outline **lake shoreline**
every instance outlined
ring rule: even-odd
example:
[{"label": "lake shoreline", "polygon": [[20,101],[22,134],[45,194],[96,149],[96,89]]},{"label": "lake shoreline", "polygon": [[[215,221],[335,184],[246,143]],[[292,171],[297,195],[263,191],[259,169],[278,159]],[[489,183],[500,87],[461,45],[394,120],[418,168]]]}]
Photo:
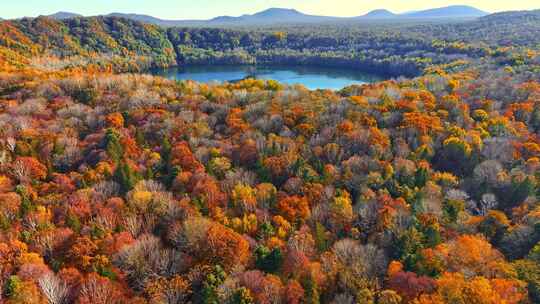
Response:
[{"label": "lake shoreline", "polygon": [[267,65],[257,64],[255,65],[190,65],[148,70],[150,74],[176,80],[192,80],[200,82],[236,82],[248,78],[268,80],[273,80],[290,85],[301,84],[310,89],[324,89],[339,90],[350,85],[372,83],[386,80],[392,78],[386,76],[353,69],[347,69],[331,67],[310,66],[302,65]]}]

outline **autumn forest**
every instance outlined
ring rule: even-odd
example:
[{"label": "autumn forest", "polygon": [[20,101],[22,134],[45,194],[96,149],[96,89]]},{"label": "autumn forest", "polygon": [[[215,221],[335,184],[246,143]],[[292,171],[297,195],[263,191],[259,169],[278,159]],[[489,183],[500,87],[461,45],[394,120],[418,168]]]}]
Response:
[{"label": "autumn forest", "polygon": [[[415,304],[517,304],[540,303],[540,10],[494,14],[466,21],[395,24],[333,24],[260,27],[164,27],[120,17],[28,18],[0,21],[0,303],[101,304],[147,303],[240,304],[256,303]],[[309,90],[302,86],[250,78],[235,82],[207,83],[171,80],[147,74],[152,68],[203,64],[231,65],[281,64],[361,69],[387,75],[390,80],[332,90]]]}]

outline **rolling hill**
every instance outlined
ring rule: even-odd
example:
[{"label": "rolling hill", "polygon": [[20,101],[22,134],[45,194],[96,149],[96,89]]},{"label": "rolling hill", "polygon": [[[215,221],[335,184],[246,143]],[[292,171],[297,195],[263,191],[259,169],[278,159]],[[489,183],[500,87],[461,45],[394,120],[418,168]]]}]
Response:
[{"label": "rolling hill", "polygon": [[[340,22],[352,22],[376,20],[408,20],[413,19],[418,20],[474,18],[488,15],[488,13],[470,6],[450,6],[446,7],[411,12],[400,14],[396,14],[386,9],[380,9],[374,10],[364,15],[356,17],[341,17],[312,15],[306,14],[294,9],[280,8],[270,8],[254,14],[246,14],[239,16],[220,16],[206,20],[166,20],[142,14],[112,13],[105,16],[120,17],[142,22],[149,23],[164,27],[187,26],[218,26],[222,25],[227,26],[258,25],[297,24],[317,23]],[[81,17],[81,15],[67,12],[58,12],[58,13],[48,16],[58,20],[62,20],[77,17]]]},{"label": "rolling hill", "polygon": [[168,27],[181,26],[186,25],[186,23],[196,23],[199,21],[191,20],[167,20],[154,17],[149,15],[139,14],[114,13],[113,13],[105,15],[111,17],[116,17],[130,19],[136,21],[153,24],[164,27]]},{"label": "rolling hill", "polygon": [[384,9],[378,9],[376,10],[370,11],[370,12],[364,15],[359,17],[359,18],[380,19],[395,18],[400,16],[396,14],[395,14],[388,10]]},{"label": "rolling hill", "polygon": [[540,9],[536,10],[526,11],[514,11],[497,13],[485,16],[479,19],[480,21],[489,22],[507,22],[513,23],[517,22],[522,23],[520,22],[536,21],[540,20]]},{"label": "rolling hill", "polygon": [[78,14],[69,12],[65,12],[61,11],[54,14],[50,15],[47,16],[50,17],[54,19],[61,20],[73,18],[79,17],[83,17],[83,15]]},{"label": "rolling hill", "polygon": [[488,15],[489,13],[470,6],[465,6],[457,5],[455,6],[451,6],[431,9],[413,12],[400,15],[400,17],[413,18],[421,19],[430,18],[463,18],[480,17]]},{"label": "rolling hill", "polygon": [[358,17],[336,17],[328,16],[308,15],[293,9],[273,8],[251,15],[243,15],[238,17],[224,16],[217,17],[202,23],[219,24],[273,24],[296,23],[313,23],[336,22],[344,22],[368,20],[383,19],[408,20],[409,19],[431,19],[474,18],[488,15],[488,13],[470,6],[449,6],[447,7],[431,9],[401,14],[396,14],[386,9],[377,9]]},{"label": "rolling hill", "polygon": [[[305,14],[293,9],[275,8],[271,8],[251,15],[244,15],[236,18],[232,17],[227,22],[255,23],[313,23],[336,20],[342,19],[344,18],[311,15]],[[224,20],[219,18],[210,20],[211,22],[222,21]]]}]

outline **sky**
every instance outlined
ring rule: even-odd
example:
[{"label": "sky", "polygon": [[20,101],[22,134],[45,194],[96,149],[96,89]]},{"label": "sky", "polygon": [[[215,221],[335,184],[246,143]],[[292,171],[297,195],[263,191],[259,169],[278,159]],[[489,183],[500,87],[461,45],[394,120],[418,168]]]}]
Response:
[{"label": "sky", "polygon": [[207,19],[223,15],[235,16],[254,13],[271,7],[292,8],[308,14],[349,17],[362,15],[374,9],[386,8],[396,13],[454,5],[470,5],[489,12],[496,12],[510,10],[519,10],[540,9],[540,2],[536,0],[515,0],[511,1],[493,0],[460,0],[456,1],[442,0],[337,0],[0,0],[0,18],[17,18],[27,16],[47,15],[60,11],[66,11],[78,13],[84,15],[94,15],[107,14],[113,12],[146,14],[165,19]]}]

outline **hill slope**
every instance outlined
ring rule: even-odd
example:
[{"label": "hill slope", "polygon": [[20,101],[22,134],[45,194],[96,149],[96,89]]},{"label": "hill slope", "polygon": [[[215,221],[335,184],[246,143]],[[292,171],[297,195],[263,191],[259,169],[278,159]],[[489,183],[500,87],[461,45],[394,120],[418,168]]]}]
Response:
[{"label": "hill slope", "polygon": [[457,6],[450,6],[419,11],[414,12],[401,15],[403,17],[424,19],[422,18],[453,18],[476,17],[480,17],[488,15],[488,13],[473,7],[469,6],[455,5]]},{"label": "hill slope", "polygon": [[165,27],[186,26],[205,26],[228,25],[246,25],[269,24],[300,23],[318,23],[343,19],[344,18],[308,15],[293,9],[271,8],[254,14],[246,14],[238,17],[232,16],[220,16],[206,20],[166,20],[147,15],[141,14],[112,13],[106,16],[119,17],[152,24]]},{"label": "hill slope", "polygon": [[61,11],[54,14],[48,15],[48,17],[59,20],[70,19],[70,18],[83,17],[82,15],[74,13]]},{"label": "hill slope", "polygon": [[485,16],[479,19],[482,21],[491,22],[511,22],[509,23],[528,21],[536,21],[540,20],[540,8],[539,10],[525,11],[515,11],[496,13]]},{"label": "hill slope", "polygon": [[[246,14],[239,16],[220,16],[206,20],[166,20],[143,14],[112,13],[105,16],[125,18],[141,22],[148,23],[164,27],[189,26],[198,26],[243,25],[267,25],[290,24],[320,23],[333,22],[345,22],[380,19],[394,19],[398,20],[415,19],[458,18],[472,18],[485,16],[489,14],[470,6],[450,6],[446,7],[431,9],[401,14],[395,14],[386,9],[380,9],[374,10],[364,15],[356,17],[340,17],[313,15],[306,14],[294,9],[280,8],[271,8],[252,14]],[[82,15],[68,12],[59,12],[49,16],[50,17],[59,20],[63,20],[76,17],[82,17]]]},{"label": "hill slope", "polygon": [[61,58],[73,57],[92,58],[103,58],[103,63],[115,65],[119,70],[126,70],[126,67],[135,67],[135,70],[151,67],[168,66],[176,63],[176,55],[173,47],[167,37],[166,30],[157,26],[117,17],[95,17],[73,18],[60,20],[49,17],[42,16],[35,18],[26,18],[0,22],[0,46],[6,47],[27,58],[34,57],[46,57],[50,55]]},{"label": "hill slope", "polygon": [[233,23],[256,24],[266,24],[289,23],[312,23],[323,22],[342,19],[343,18],[322,16],[310,15],[302,13],[294,9],[276,8],[270,8],[268,9],[251,15],[247,14],[238,17],[222,16],[211,19],[209,22],[214,23]]},{"label": "hill slope", "polygon": [[116,13],[112,13],[105,16],[110,17],[114,17],[130,19],[135,21],[153,24],[163,27],[173,27],[177,26],[196,25],[203,25],[204,21],[196,20],[169,20],[157,18],[149,15],[141,14],[134,14]]},{"label": "hill slope", "polygon": [[361,18],[380,19],[394,18],[398,17],[398,15],[391,12],[391,11],[384,9],[378,9],[376,10],[370,11],[370,12],[362,16],[361,17]]}]

